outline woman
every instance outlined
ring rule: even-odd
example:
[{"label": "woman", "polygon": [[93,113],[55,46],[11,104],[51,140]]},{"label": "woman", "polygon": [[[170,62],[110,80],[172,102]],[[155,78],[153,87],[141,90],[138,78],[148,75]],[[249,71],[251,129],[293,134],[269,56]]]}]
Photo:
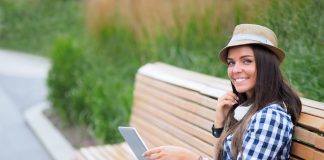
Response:
[{"label": "woman", "polygon": [[[217,103],[215,121],[212,127],[212,133],[216,139],[215,152],[215,159],[288,159],[291,145],[294,124],[296,124],[301,111],[301,103],[298,96],[284,80],[279,68],[280,63],[284,60],[285,54],[282,50],[278,48],[276,35],[269,29],[260,25],[248,24],[242,24],[235,27],[232,38],[226,47],[220,51],[219,57],[222,62],[228,65],[227,73],[232,83],[233,91],[226,94],[219,98]],[[162,146],[151,149],[143,154],[151,160],[162,159],[169,160],[184,159],[193,160],[206,159],[184,148],[173,146]]]}]

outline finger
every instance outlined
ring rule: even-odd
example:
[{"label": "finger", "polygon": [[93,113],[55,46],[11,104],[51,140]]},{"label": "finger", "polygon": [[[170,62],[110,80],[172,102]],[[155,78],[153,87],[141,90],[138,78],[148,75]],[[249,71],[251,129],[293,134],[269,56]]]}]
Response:
[{"label": "finger", "polygon": [[155,154],[161,152],[161,149],[158,147],[154,147],[156,148],[153,148],[149,150],[144,152],[143,155],[144,156],[149,156],[153,154]]},{"label": "finger", "polygon": [[156,154],[149,155],[151,156],[147,159],[150,160],[158,160],[163,157],[162,156],[160,153],[156,153]]},{"label": "finger", "polygon": [[223,100],[221,103],[222,106],[227,107],[231,107],[235,104],[238,103],[234,100]]},{"label": "finger", "polygon": [[233,93],[229,94],[228,94],[221,99],[221,101],[228,100],[229,100],[236,103],[238,102],[238,97]]},{"label": "finger", "polygon": [[235,93],[231,92],[229,92],[228,95],[229,96],[233,98],[237,101],[239,100],[239,98]]},{"label": "finger", "polygon": [[228,99],[233,99],[238,100],[238,96],[232,92],[227,92],[227,93],[218,99],[220,101]]}]

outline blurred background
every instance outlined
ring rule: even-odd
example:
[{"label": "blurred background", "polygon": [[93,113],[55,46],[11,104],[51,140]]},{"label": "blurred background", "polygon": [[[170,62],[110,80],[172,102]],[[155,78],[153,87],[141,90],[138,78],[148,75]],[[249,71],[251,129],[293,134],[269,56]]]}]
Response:
[{"label": "blurred background", "polygon": [[248,1],[238,0],[110,0],[0,0],[0,48],[26,52],[50,59],[51,67],[47,78],[48,98],[54,109],[68,125],[85,125],[92,134],[102,143],[116,143],[122,141],[116,126],[128,124],[131,112],[133,85],[136,71],[143,64],[159,61],[203,73],[220,77],[227,78],[225,66],[220,63],[217,57],[218,52],[228,41],[236,24],[245,23],[254,23],[266,26],[274,30],[278,37],[280,46],[287,54],[286,59],[281,67],[287,79],[300,94],[304,97],[324,102],[324,30],[324,0],[276,0],[266,1],[252,0]]}]

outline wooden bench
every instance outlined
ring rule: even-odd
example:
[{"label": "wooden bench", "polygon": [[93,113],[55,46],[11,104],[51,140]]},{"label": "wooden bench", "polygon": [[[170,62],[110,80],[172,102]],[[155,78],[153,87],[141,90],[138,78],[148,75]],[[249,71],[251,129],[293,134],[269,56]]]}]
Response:
[{"label": "wooden bench", "polygon": [[[214,106],[216,105],[218,97],[231,90],[230,82],[227,80],[206,75],[182,69],[162,63],[146,64],[137,71],[134,94],[133,111],[131,117],[131,126],[135,126],[149,148],[162,145],[175,145],[185,147],[202,155],[212,158],[214,154],[214,149],[213,145],[214,139],[211,134],[210,129],[214,119],[215,114]],[[315,160],[324,159],[324,103],[317,102],[309,99],[301,98],[303,105],[302,113],[295,129],[294,139],[291,152],[292,156],[291,159],[306,159]],[[76,152],[76,160],[86,160],[135,159],[127,144],[123,143],[122,144],[97,146],[82,148]]]}]

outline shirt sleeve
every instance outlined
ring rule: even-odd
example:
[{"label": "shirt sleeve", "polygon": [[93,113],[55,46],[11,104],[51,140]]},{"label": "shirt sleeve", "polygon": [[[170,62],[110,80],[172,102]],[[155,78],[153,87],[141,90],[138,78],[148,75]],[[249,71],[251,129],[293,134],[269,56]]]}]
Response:
[{"label": "shirt sleeve", "polygon": [[[289,115],[285,112],[275,108],[267,107],[261,110],[254,115],[251,119],[247,132],[243,138],[242,152],[238,154],[238,159],[288,159],[291,142],[293,126]],[[283,152],[289,152],[287,153],[281,153]]]}]

